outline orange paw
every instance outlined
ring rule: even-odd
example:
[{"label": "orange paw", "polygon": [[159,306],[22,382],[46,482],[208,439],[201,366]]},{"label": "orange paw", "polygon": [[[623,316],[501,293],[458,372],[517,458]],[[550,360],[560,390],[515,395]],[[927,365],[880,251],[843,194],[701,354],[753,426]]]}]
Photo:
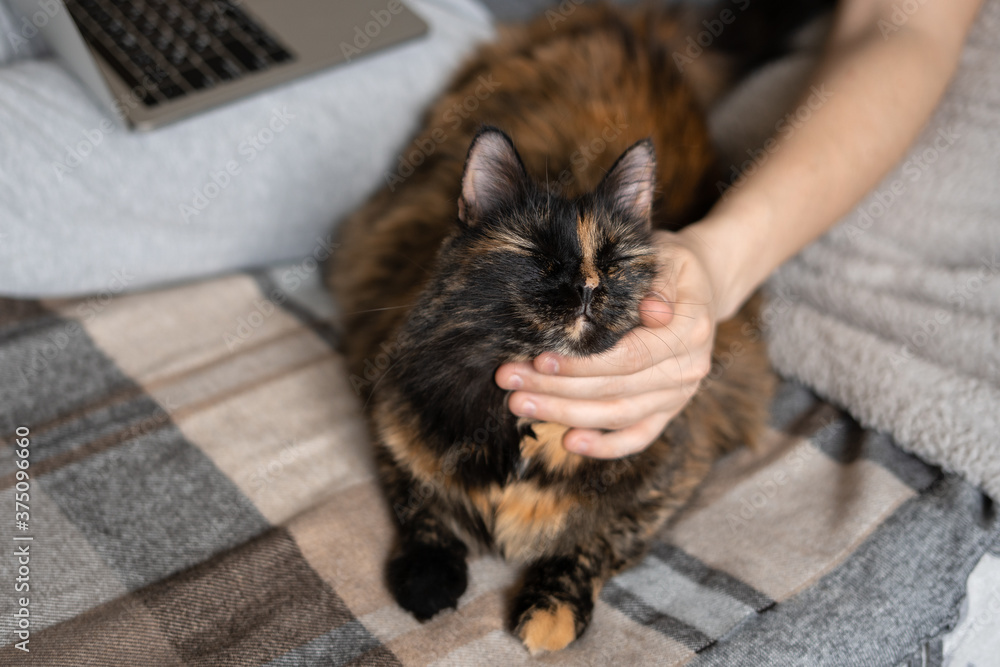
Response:
[{"label": "orange paw", "polygon": [[575,619],[572,608],[564,603],[558,603],[554,609],[537,609],[526,611],[518,628],[518,635],[531,654],[536,655],[545,651],[557,651],[563,649],[576,638]]}]

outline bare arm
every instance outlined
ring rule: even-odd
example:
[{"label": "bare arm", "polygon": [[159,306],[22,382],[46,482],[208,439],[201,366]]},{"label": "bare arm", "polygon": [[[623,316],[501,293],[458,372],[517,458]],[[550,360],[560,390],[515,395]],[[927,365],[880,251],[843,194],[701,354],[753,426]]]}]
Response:
[{"label": "bare arm", "polygon": [[934,109],[956,67],[965,36],[982,0],[926,0],[911,16],[895,9],[899,0],[854,0],[841,3],[824,57],[813,78],[813,85],[828,97],[806,123],[779,141],[779,147],[747,182],[730,193],[703,221],[692,227],[690,236],[705,245],[705,256],[718,290],[718,318],[731,317],[739,306],[773,270],[845,215],[898,161]]},{"label": "bare arm", "polygon": [[514,390],[508,405],[513,413],[574,426],[563,439],[566,449],[605,459],[633,453],[647,447],[687,402],[709,370],[715,322],[729,318],[772,271],[847,213],[897,162],[932,112],[956,67],[965,37],[982,0],[926,0],[910,15],[893,12],[899,0],[843,0],[829,40],[812,84],[827,93],[827,99],[797,131],[777,137],[778,147],[752,177],[730,192],[703,220],[676,234],[661,232],[657,238],[665,267],[654,288],[664,298],[643,301],[643,325],[607,353],[583,360],[544,354],[532,363],[505,364],[495,378],[501,387]]}]

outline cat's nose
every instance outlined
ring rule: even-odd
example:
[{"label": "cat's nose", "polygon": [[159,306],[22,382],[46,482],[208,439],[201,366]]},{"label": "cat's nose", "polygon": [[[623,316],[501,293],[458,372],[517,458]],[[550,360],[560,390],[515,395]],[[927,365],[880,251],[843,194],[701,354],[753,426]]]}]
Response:
[{"label": "cat's nose", "polygon": [[593,288],[585,284],[581,284],[577,286],[577,290],[580,300],[580,308],[579,306],[578,314],[592,317],[591,306],[594,290]]}]

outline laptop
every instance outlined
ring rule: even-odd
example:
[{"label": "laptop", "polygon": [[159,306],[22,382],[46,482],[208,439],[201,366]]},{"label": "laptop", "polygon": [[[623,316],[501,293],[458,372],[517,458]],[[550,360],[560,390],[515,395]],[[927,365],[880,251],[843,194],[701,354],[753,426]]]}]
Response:
[{"label": "laptop", "polygon": [[133,128],[148,130],[332,65],[350,61],[427,33],[427,24],[398,0],[10,0],[15,10],[34,26],[102,106]]}]

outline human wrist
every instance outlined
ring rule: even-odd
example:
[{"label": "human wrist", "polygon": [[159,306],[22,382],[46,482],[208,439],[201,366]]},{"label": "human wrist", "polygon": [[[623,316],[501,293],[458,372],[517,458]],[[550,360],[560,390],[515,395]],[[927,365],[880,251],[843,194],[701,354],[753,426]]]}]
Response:
[{"label": "human wrist", "polygon": [[679,233],[702,261],[713,289],[713,301],[717,318],[721,321],[733,317],[742,305],[768,276],[774,267],[768,251],[769,217],[766,206],[744,202],[739,206],[729,206],[723,200],[702,220],[687,227]]}]

